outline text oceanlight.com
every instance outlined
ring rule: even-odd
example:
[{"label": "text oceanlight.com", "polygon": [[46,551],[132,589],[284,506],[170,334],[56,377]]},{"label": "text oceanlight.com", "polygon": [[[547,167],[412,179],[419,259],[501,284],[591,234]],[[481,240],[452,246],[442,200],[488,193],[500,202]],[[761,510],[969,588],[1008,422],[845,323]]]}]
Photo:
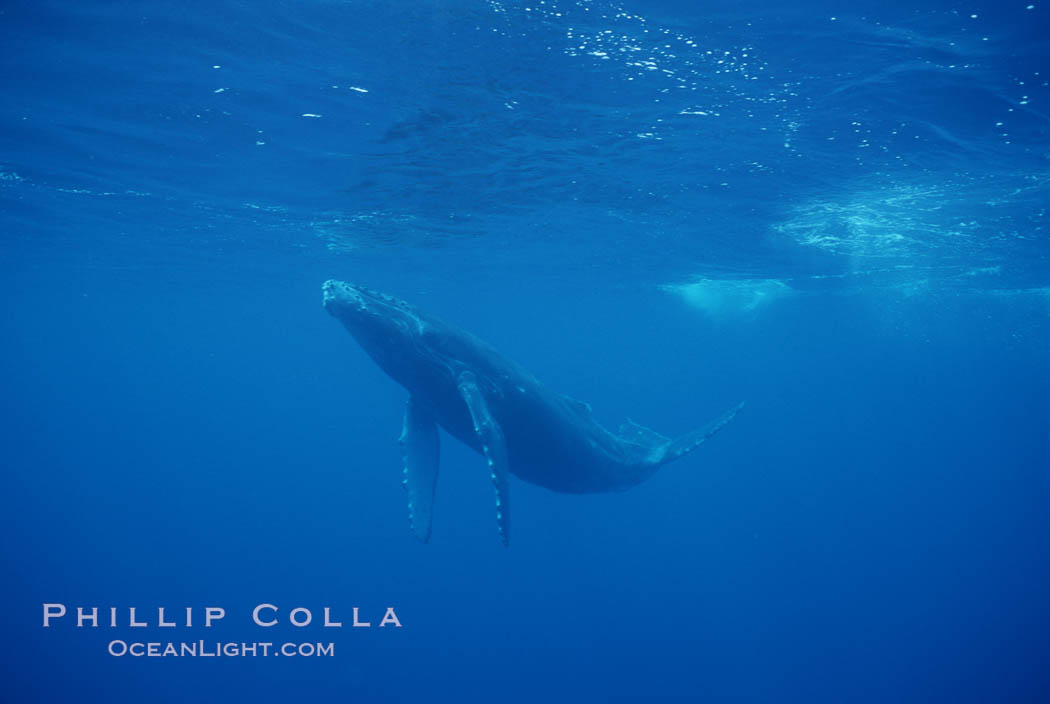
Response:
[{"label": "text oceanlight.com", "polygon": [[154,657],[262,657],[274,656],[297,657],[334,657],[334,643],[287,642],[276,646],[271,642],[220,642],[208,643],[203,640],[192,642],[167,643],[155,642],[128,642],[121,640],[114,640],[109,643],[108,651],[111,656]]}]

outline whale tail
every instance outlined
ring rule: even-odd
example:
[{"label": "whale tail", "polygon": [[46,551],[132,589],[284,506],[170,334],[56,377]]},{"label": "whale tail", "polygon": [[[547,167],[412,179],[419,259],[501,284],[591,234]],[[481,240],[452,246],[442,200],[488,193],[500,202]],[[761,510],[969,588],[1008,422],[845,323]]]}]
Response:
[{"label": "whale tail", "polygon": [[675,460],[689,453],[716,433],[735,417],[738,412],[744,407],[746,403],[742,402],[702,428],[669,441],[659,462],[661,465]]}]

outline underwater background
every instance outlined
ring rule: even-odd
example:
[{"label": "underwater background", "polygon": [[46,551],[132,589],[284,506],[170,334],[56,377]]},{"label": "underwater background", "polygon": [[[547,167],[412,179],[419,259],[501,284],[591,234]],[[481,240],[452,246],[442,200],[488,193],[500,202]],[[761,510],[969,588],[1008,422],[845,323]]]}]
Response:
[{"label": "underwater background", "polygon": [[[0,443],[2,702],[391,701],[1050,702],[1050,257],[1050,3],[1020,2],[488,1],[32,2],[0,5]],[[628,492],[571,497],[514,480],[511,548],[499,544],[483,458],[445,436],[430,544],[410,535],[397,440],[406,396],[320,306],[325,279],[350,280],[400,297],[485,339],[556,390],[586,401],[609,429],[627,418],[676,437],[746,400],[744,412],[705,445]],[[332,658],[133,658],[108,655],[111,639],[335,642]],[[70,617],[42,629],[41,604],[150,609],[225,606],[227,618],[211,629],[74,628]],[[291,628],[289,609],[328,607],[347,625],[355,605],[374,624],[394,605],[403,628]],[[264,601],[281,607],[281,625],[265,631],[250,624],[251,608]]]}]

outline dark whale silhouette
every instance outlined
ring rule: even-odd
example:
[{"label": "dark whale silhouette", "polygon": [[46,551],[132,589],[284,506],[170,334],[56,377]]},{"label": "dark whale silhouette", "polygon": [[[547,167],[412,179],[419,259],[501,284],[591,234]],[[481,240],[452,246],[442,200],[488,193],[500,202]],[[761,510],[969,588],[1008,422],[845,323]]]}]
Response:
[{"label": "dark whale silhouette", "polygon": [[508,474],[558,492],[585,493],[621,490],[642,482],[663,465],[690,452],[725,425],[741,409],[742,403],[705,427],[675,440],[628,421],[615,435],[593,420],[589,405],[549,390],[528,372],[473,335],[423,313],[403,301],[356,285],[330,280],[323,285],[325,310],[340,320],[367,353],[391,377],[410,392],[400,442],[403,448],[403,483],[408,492],[410,521],[415,534],[425,542],[430,536],[433,499],[439,464],[438,426],[487,458],[495,491],[496,515],[500,536],[505,546],[509,539]]}]

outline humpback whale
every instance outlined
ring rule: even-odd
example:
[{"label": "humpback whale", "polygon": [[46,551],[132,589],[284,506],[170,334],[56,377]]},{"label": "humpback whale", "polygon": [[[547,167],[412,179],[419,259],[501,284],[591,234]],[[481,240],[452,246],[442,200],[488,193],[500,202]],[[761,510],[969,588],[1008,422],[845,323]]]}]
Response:
[{"label": "humpback whale", "polygon": [[510,542],[509,474],[560,493],[586,493],[622,490],[642,482],[662,466],[689,453],[728,423],[744,404],[740,404],[706,426],[673,440],[628,420],[615,435],[593,419],[588,404],[550,390],[528,372],[473,335],[422,312],[402,300],[355,285],[329,279],[323,286],[323,307],[339,320],[381,369],[409,392],[401,433],[403,484],[407,491],[410,523],[414,534],[425,542],[430,538],[433,500],[439,465],[439,427],[486,458],[495,494],[495,510],[499,536],[505,546]]}]

